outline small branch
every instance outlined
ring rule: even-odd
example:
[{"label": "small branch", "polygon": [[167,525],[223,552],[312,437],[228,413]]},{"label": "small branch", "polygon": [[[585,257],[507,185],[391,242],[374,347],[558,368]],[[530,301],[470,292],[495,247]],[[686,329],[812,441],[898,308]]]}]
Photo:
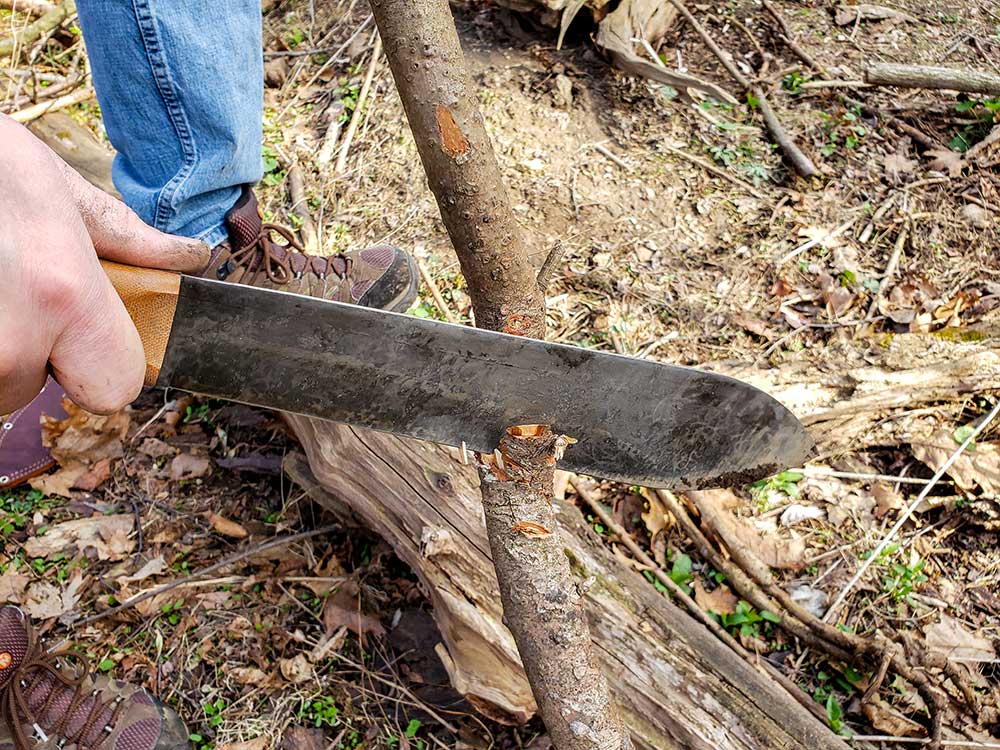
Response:
[{"label": "small branch", "polygon": [[428,288],[436,305],[440,311],[450,323],[457,323],[459,322],[443,297],[437,284],[422,260],[416,258],[416,263],[420,274],[425,284]]},{"label": "small branch", "polygon": [[622,169],[627,173],[631,173],[631,168],[623,160],[608,149],[602,144],[595,144],[594,149]]},{"label": "small branch", "polygon": [[357,99],[356,104],[346,131],[334,171],[337,176],[345,171],[350,148],[361,120],[362,113],[368,97],[382,51],[382,39],[376,32],[376,39],[365,78]]},{"label": "small branch", "polygon": [[552,276],[563,256],[565,248],[561,240],[556,240],[536,276],[536,285],[543,294],[548,287]]},{"label": "small branch", "polygon": [[[804,472],[807,476],[828,477],[867,482],[875,482],[879,481],[893,483],[921,485],[926,485],[930,483],[929,479],[914,477],[880,474],[875,474],[839,471],[820,467],[806,466]],[[949,483],[953,480],[940,480]]]},{"label": "small branch", "polygon": [[854,80],[813,80],[807,81],[800,84],[799,88],[805,90],[835,88],[848,88],[855,89],[868,88],[870,84],[866,84],[864,81]]},{"label": "small branch", "polygon": [[339,100],[330,105],[327,111],[329,114],[330,120],[321,146],[317,154],[316,162],[321,165],[328,164],[333,159],[340,133],[343,128],[343,122],[341,118],[344,108],[344,103]]},{"label": "small branch", "polygon": [[73,623],[74,628],[86,626],[131,608],[142,602],[206,576],[261,552],[332,532],[340,528],[340,524],[331,524],[316,529],[276,538],[260,544],[252,545],[246,549],[234,554],[191,574],[167,583],[132,597],[122,603],[97,614]]},{"label": "small branch", "polygon": [[316,229],[310,212],[305,194],[304,174],[300,164],[296,163],[289,167],[288,174],[288,183],[291,202],[290,211],[300,219],[300,231],[305,249],[310,253],[315,253],[318,248],[318,241]]},{"label": "small branch", "polygon": [[11,119],[21,123],[26,123],[36,119],[50,112],[56,111],[91,99],[95,93],[92,88],[85,87],[55,99],[45,101],[25,108],[10,114]]},{"label": "small branch", "polygon": [[14,36],[0,41],[0,57],[11,55],[16,48],[23,48],[59,26],[69,17],[76,13],[75,0],[65,0],[62,4],[54,7],[32,23],[25,26],[17,31]]},{"label": "small branch", "polygon": [[763,88],[756,86],[744,75],[738,69],[727,54],[721,49],[707,31],[690,12],[681,0],[669,0],[672,4],[701,38],[731,76],[746,91],[752,94],[758,102],[765,124],[775,141],[799,174],[805,177],[811,177],[817,174],[816,167],[787,134],[777,117],[767,98]]},{"label": "small branch", "polygon": [[0,8],[27,14],[34,16],[41,16],[55,9],[58,7],[44,0],[0,0]]},{"label": "small branch", "polygon": [[887,287],[892,280],[896,272],[908,234],[905,225],[898,233],[894,247],[887,264],[886,268],[880,281],[878,292],[873,299],[868,311],[867,317],[872,318],[878,310],[880,300],[885,297],[885,291]]},{"label": "small branch", "polygon": [[795,143],[784,129],[765,94],[763,88],[755,88],[752,93],[756,99],[766,126],[774,139],[799,174],[805,177],[810,177],[817,174],[817,169],[809,158]]},{"label": "small branch", "polygon": [[930,66],[875,63],[867,67],[864,74],[866,83],[910,88],[943,89],[994,95],[1000,94],[1000,75],[979,71]]},{"label": "small branch", "polygon": [[762,0],[764,7],[779,25],[782,31],[782,40],[787,47],[801,60],[807,65],[825,77],[828,76],[826,69],[819,63],[797,42],[793,33],[790,27],[775,5],[769,0]]},{"label": "small branch", "polygon": [[582,596],[565,555],[553,508],[552,491],[556,459],[565,445],[546,425],[510,427],[500,441],[497,457],[479,455],[479,470],[488,537],[499,584],[506,623],[514,637],[541,716],[556,748],[563,750],[626,750],[633,745],[610,700],[607,682],[596,657],[582,606]]}]

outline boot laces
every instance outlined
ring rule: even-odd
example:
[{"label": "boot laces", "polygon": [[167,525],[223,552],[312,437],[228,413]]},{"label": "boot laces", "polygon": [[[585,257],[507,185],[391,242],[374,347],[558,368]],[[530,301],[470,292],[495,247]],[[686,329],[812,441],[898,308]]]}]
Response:
[{"label": "boot laces", "polygon": [[[232,254],[226,265],[232,267],[243,266],[252,272],[262,268],[268,279],[275,284],[285,285],[309,272],[322,280],[331,273],[342,281],[349,276],[354,262],[352,258],[342,254],[325,258],[309,254],[288,229],[277,224],[263,223],[259,234],[255,240]],[[272,233],[278,234],[285,240],[284,244],[276,242],[270,237]]]},{"label": "boot laces", "polygon": [[[30,622],[24,621],[29,644],[23,660],[5,687],[0,688],[0,720],[9,727],[17,750],[31,750],[35,741],[24,732],[24,724],[33,725],[36,732],[57,738],[59,748],[68,743],[87,750],[95,748],[103,738],[104,732],[91,737],[107,709],[113,712],[103,729],[108,732],[115,726],[124,708],[124,703],[120,699],[101,700],[96,690],[87,690],[87,675],[91,672],[89,660],[84,656],[70,651],[48,652],[39,643]],[[72,697],[66,710],[60,709],[58,718],[51,720],[49,714],[55,702],[72,690]],[[89,699],[93,700],[85,720],[77,727],[69,732],[70,723],[81,718],[76,715]],[[45,688],[44,699],[38,706],[38,696],[33,695],[47,675],[54,679],[54,684]],[[67,675],[58,665],[59,659],[76,662],[76,676]],[[36,704],[34,711],[29,702],[29,695]]]}]

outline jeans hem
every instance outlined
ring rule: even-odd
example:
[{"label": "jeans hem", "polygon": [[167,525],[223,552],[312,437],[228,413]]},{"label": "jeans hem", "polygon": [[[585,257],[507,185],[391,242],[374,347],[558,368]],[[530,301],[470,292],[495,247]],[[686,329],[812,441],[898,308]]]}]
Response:
[{"label": "jeans hem", "polygon": [[228,238],[228,232],[223,225],[218,225],[196,235],[194,239],[203,242],[213,249]]}]

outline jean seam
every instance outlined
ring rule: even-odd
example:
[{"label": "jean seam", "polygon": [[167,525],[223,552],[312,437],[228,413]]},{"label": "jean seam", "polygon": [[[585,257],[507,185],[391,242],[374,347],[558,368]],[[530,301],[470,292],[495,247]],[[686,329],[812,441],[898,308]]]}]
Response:
[{"label": "jean seam", "polygon": [[146,54],[157,90],[166,109],[167,114],[181,147],[184,158],[182,166],[172,178],[164,185],[156,199],[154,215],[154,226],[163,230],[169,219],[170,205],[182,186],[192,174],[197,163],[197,147],[187,118],[165,59],[163,48],[150,7],[149,0],[133,0],[133,6]]}]

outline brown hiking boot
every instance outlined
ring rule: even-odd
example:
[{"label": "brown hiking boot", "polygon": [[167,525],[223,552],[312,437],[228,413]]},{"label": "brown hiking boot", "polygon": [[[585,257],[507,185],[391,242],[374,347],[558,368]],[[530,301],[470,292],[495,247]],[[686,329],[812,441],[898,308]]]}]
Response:
[{"label": "brown hiking boot", "polygon": [[0,750],[177,750],[188,747],[188,733],[180,718],[143,689],[102,676],[91,676],[87,659],[71,652],[50,654],[41,647],[26,616],[15,606],[0,607]]},{"label": "brown hiking boot", "polygon": [[[240,199],[224,218],[230,239],[214,249],[210,263],[202,275],[207,278],[280,290],[335,301],[400,312],[406,310],[417,296],[418,276],[414,261],[406,251],[387,245],[379,245],[326,258],[307,254],[290,231],[277,225],[263,223],[257,201],[249,186],[244,186]],[[275,236],[280,237],[284,242],[275,242]]]}]

